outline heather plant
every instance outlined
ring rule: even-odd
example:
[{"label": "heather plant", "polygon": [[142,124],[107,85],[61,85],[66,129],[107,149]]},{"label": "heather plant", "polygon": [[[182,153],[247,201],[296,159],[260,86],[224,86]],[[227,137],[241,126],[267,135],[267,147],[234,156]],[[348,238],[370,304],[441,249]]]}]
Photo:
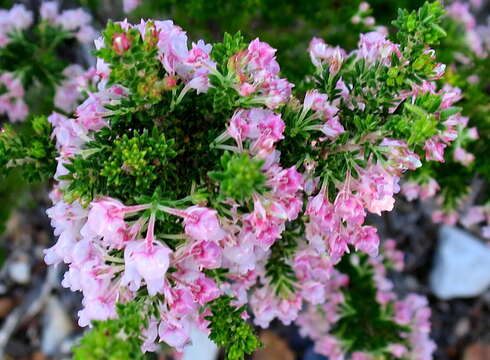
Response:
[{"label": "heather plant", "polygon": [[[44,252],[47,264],[68,264],[62,285],[83,294],[83,309],[78,313],[80,326],[93,326],[74,353],[80,359],[94,353],[111,358],[137,358],[158,350],[160,342],[180,352],[190,340],[190,331],[200,329],[225,350],[228,359],[242,359],[260,346],[250,321],[265,329],[273,319],[299,325],[301,333],[314,339],[317,351],[334,359],[370,359],[379,358],[430,359],[434,346],[428,338],[430,312],[425,300],[415,295],[397,300],[386,277],[385,265],[401,261],[390,242],[384,256],[378,256],[379,240],[376,228],[366,223],[366,216],[392,210],[400,179],[406,171],[419,169],[423,163],[438,160],[466,124],[451,89],[436,82],[444,76],[445,66],[439,61],[433,48],[447,35],[440,25],[444,11],[439,2],[425,4],[417,11],[400,11],[394,24],[399,30],[390,37],[385,27],[361,34],[356,49],[348,51],[315,37],[307,48],[313,71],[299,87],[281,75],[275,49],[258,38],[249,42],[239,33],[224,35],[223,41],[212,45],[200,40],[188,44],[187,34],[170,20],[110,23],[96,43],[97,64],[93,88],[71,117],[58,111],[49,116],[57,151],[56,184],[50,196],[55,205],[47,211],[59,241]],[[102,338],[102,333],[114,338],[114,342]]]},{"label": "heather plant", "polygon": [[4,194],[14,193],[9,195],[10,201],[0,211],[0,229],[8,217],[10,210],[20,198],[24,198],[31,188],[29,183],[41,183],[52,177],[56,167],[55,156],[55,146],[51,138],[52,129],[45,116],[55,110],[70,116],[78,104],[85,96],[81,89],[89,86],[90,74],[86,75],[82,66],[71,61],[84,44],[92,43],[96,32],[90,25],[91,15],[81,9],[60,10],[56,1],[45,1],[34,13],[21,4],[14,5],[8,10],[0,9],[0,122],[1,126],[0,141],[0,185]]},{"label": "heather plant", "polygon": [[441,42],[438,51],[440,58],[449,65],[446,73],[440,81],[452,94],[457,106],[461,108],[465,126],[458,129],[457,139],[447,150],[444,157],[440,156],[437,163],[426,163],[409,177],[402,187],[403,192],[408,199],[412,200],[418,197],[422,199],[435,198],[435,208],[432,215],[434,221],[453,225],[459,222],[466,227],[479,227],[483,236],[490,239],[490,208],[488,196],[482,189],[487,188],[490,178],[490,163],[487,154],[489,149],[490,123],[488,108],[490,101],[488,90],[489,49],[488,38],[489,30],[488,25],[478,25],[471,10],[478,10],[468,3],[456,1],[447,7],[447,14],[443,20],[443,25],[449,35]]},{"label": "heather plant", "polygon": [[[368,3],[360,0],[343,1],[325,0],[304,2],[292,0],[281,1],[273,0],[249,0],[225,2],[218,0],[189,0],[184,2],[172,0],[148,1],[143,0],[137,1],[129,0],[127,9],[132,11],[127,15],[132,19],[147,18],[148,16],[170,18],[187,30],[192,37],[197,37],[220,41],[224,32],[233,34],[239,31],[249,40],[258,36],[278,50],[277,56],[283,74],[297,85],[310,70],[311,66],[306,51],[309,40],[314,36],[326,39],[329,44],[352,48],[356,46],[359,32],[366,32],[374,29],[374,16],[380,25],[388,25],[395,16],[398,8],[417,9],[424,1],[416,0],[399,0],[395,1],[375,0]],[[101,6],[94,6],[93,11],[98,12]]]},{"label": "heather plant", "polygon": [[80,65],[72,64],[64,57],[60,56],[61,51],[65,52],[77,42],[84,44],[92,42],[96,33],[90,24],[92,16],[82,9],[72,9],[60,11],[56,1],[47,1],[42,4],[37,14],[28,10],[21,4],[14,5],[10,10],[2,10],[1,15],[2,26],[0,44],[0,68],[2,88],[1,113],[12,122],[25,120],[30,110],[40,114],[49,113],[55,107],[60,111],[70,113],[74,110],[81,95],[77,88],[75,78],[84,72]]}]

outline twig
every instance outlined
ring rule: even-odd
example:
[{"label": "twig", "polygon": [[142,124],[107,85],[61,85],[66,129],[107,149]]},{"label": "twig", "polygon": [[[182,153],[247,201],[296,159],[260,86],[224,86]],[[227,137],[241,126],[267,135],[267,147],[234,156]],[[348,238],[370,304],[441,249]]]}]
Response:
[{"label": "twig", "polygon": [[9,314],[0,330],[0,359],[4,359],[5,348],[11,336],[22,323],[36,315],[42,308],[48,297],[58,275],[58,267],[49,266],[48,268],[46,277],[43,283],[30,290],[21,304]]}]

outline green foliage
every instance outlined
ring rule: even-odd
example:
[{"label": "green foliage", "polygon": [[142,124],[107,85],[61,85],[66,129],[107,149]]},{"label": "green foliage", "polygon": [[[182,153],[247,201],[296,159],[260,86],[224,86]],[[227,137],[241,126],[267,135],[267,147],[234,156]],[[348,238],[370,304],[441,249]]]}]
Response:
[{"label": "green foliage", "polygon": [[[138,29],[123,30],[120,24],[116,24],[109,21],[106,28],[103,33],[105,45],[106,46],[95,52],[95,55],[103,60],[110,65],[111,71],[109,79],[110,83],[115,83],[125,86],[131,93],[132,99],[135,107],[158,102],[161,98],[166,85],[164,79],[165,73],[157,56],[157,49],[154,45],[158,40],[155,33],[152,29],[153,23],[147,24],[145,39],[143,40]],[[127,41],[127,50],[124,47],[123,41]]]},{"label": "green foliage", "polygon": [[237,308],[230,304],[233,298],[224,295],[211,302],[209,306],[213,315],[205,317],[210,323],[209,327],[211,331],[210,338],[213,341],[219,346],[225,348],[225,360],[244,360],[246,355],[251,353],[261,345],[252,328],[242,317],[245,310],[245,306]]},{"label": "green foliage", "polygon": [[225,152],[220,160],[223,170],[219,171],[214,171],[209,173],[210,178],[220,183],[220,196],[225,199],[229,197],[241,202],[249,200],[255,192],[262,193],[265,189],[264,185],[267,177],[262,172],[261,168],[263,164],[263,160],[251,159],[249,155],[245,153],[240,154]]},{"label": "green foliage", "polygon": [[[287,297],[295,291],[295,287],[296,277],[293,269],[291,265],[291,258],[297,248],[297,240],[301,235],[302,229],[298,228],[294,230],[289,229],[284,232],[281,238],[277,240],[271,248],[271,254],[265,266],[266,276],[275,290],[277,296]],[[294,229],[294,224],[289,226]]]},{"label": "green foliage", "polygon": [[[444,76],[440,81],[441,85],[446,84],[460,88],[464,96],[462,100],[458,102],[458,108],[454,107],[441,112],[441,120],[444,121],[459,110],[465,116],[469,118],[468,127],[477,126],[481,141],[471,141],[463,136],[459,137],[454,144],[446,149],[445,163],[441,164],[432,162],[423,164],[422,168],[412,175],[411,178],[422,183],[426,182],[430,176],[440,184],[444,210],[448,211],[455,210],[470,190],[470,186],[476,175],[480,176],[488,181],[490,177],[490,159],[487,155],[490,150],[490,117],[487,106],[490,102],[490,94],[488,90],[488,80],[490,76],[490,57],[478,57],[469,46],[466,29],[464,24],[450,17],[445,17],[441,25],[449,36],[442,38],[437,48],[438,58],[444,63],[449,65]],[[476,156],[473,164],[467,167],[453,161],[452,157],[454,150],[457,146],[462,146]],[[479,199],[483,204],[490,198],[484,191]],[[463,62],[460,61],[462,55],[467,60]],[[473,78],[478,78],[476,82],[469,81]]]},{"label": "green foliage", "polygon": [[[429,93],[425,93],[416,98],[414,105],[406,101],[403,105],[403,109],[400,115],[395,115],[389,118],[387,125],[388,128],[394,131],[395,137],[406,139],[408,144],[412,146],[418,144],[423,144],[427,139],[436,134],[439,122],[435,115],[439,108],[441,101],[441,96]],[[440,117],[445,116],[451,113],[458,113],[461,109],[455,108],[444,110]]]},{"label": "green foliage", "polygon": [[143,311],[142,302],[130,302],[125,304],[118,304],[117,307],[118,318],[102,321],[94,321],[92,329],[86,332],[79,345],[73,349],[74,353],[73,360],[140,360],[149,359],[148,355],[143,354],[140,348],[143,343],[141,336],[141,329],[147,325]]},{"label": "green foliage", "polygon": [[434,2],[427,2],[420,8],[416,11],[409,12],[409,10],[399,9],[398,13],[398,17],[393,23],[399,30],[396,36],[396,41],[400,44],[402,53],[405,59],[413,59],[408,66],[404,65],[397,68],[401,75],[418,83],[422,78],[430,76],[437,62],[430,53],[426,51],[426,45],[431,46],[437,45],[447,34],[440,25],[444,14],[444,10],[442,4],[438,1]]},{"label": "green foliage", "polygon": [[101,175],[107,177],[107,181],[111,182],[115,185],[121,185],[129,176],[135,179],[135,187],[145,189],[141,192],[146,193],[150,187],[159,177],[158,169],[172,167],[174,166],[169,164],[169,160],[174,158],[177,154],[174,149],[175,145],[173,140],[167,141],[164,134],[158,134],[157,128],[154,128],[151,136],[146,129],[140,134],[135,131],[130,139],[126,133],[119,139],[114,140],[114,146],[113,151],[104,163]]},{"label": "green foliage", "polygon": [[68,197],[75,198],[80,197],[88,201],[92,199],[94,194],[110,194],[115,197],[123,199],[131,199],[136,195],[151,195],[161,182],[169,181],[168,175],[175,170],[175,164],[168,162],[177,156],[174,140],[167,140],[164,134],[159,132],[158,128],[153,128],[151,135],[146,129],[139,133],[135,129],[131,135],[125,134],[119,138],[113,139],[113,135],[110,130],[101,131],[96,141],[92,142],[83,153],[74,157],[66,167],[70,173],[63,178],[71,180]]},{"label": "green foliage", "polygon": [[52,128],[45,117],[36,117],[30,122],[24,124],[22,129],[18,130],[6,123],[0,135],[0,177],[8,175],[14,168],[18,168],[27,182],[35,182],[45,180],[53,175],[56,167],[55,156],[56,158],[56,150],[53,142],[50,137]]},{"label": "green foliage", "polygon": [[42,22],[34,28],[32,32],[24,31],[16,31],[10,34],[11,41],[4,47],[0,49],[0,71],[14,72],[21,79],[24,86],[29,88],[35,81],[53,88],[62,78],[61,72],[67,64],[66,61],[58,57],[57,50],[59,46],[73,37],[70,33],[64,30],[60,27],[54,27],[46,23]]},{"label": "green foliage", "polygon": [[393,343],[405,344],[406,340],[399,335],[410,330],[406,327],[399,325],[393,321],[393,309],[382,307],[376,300],[376,293],[377,289],[374,283],[373,276],[374,272],[372,267],[368,262],[368,256],[360,253],[349,256],[344,256],[336,268],[341,272],[349,276],[349,285],[342,290],[346,301],[342,304],[341,317],[332,331],[333,335],[341,339],[348,352],[363,351],[378,351]]},{"label": "green foliage", "polygon": [[[31,111],[37,114],[47,114],[53,110],[53,100],[56,86],[60,83],[63,78],[62,71],[69,63],[57,53],[62,46],[69,45],[73,40],[73,35],[59,27],[54,27],[44,22],[40,22],[30,31],[15,31],[9,35],[11,39],[8,44],[0,49],[0,72],[12,72],[16,77],[20,79],[27,92],[26,101]],[[35,96],[36,93],[41,93],[43,96]]]},{"label": "green foliage", "polygon": [[233,35],[225,33],[222,41],[213,45],[211,56],[217,65],[218,74],[210,74],[210,80],[214,87],[210,89],[209,93],[213,98],[213,107],[216,112],[220,111],[233,112],[235,108],[240,106],[239,103],[240,98],[237,91],[233,88],[233,84],[237,76],[233,56],[246,48],[246,44],[243,37],[239,31]]},{"label": "green foliage", "polygon": [[415,45],[412,49],[412,43],[414,39],[420,39],[429,45],[435,45],[439,43],[440,39],[446,36],[446,32],[439,25],[445,12],[442,4],[438,1],[432,2],[425,2],[423,6],[416,11],[410,11],[400,8],[398,11],[398,18],[392,23],[400,29],[397,35],[397,40],[402,46],[411,48],[412,51],[420,51],[420,45]]},{"label": "green foliage", "polygon": [[224,268],[218,268],[216,269],[203,269],[204,274],[208,277],[211,278],[219,284],[225,282],[227,278],[228,273],[228,269]]},{"label": "green foliage", "polygon": [[240,31],[239,31],[233,35],[225,32],[222,42],[214,44],[212,51],[212,56],[214,60],[217,64],[219,71],[224,73],[229,67],[229,58],[236,54],[245,49],[247,45]]}]

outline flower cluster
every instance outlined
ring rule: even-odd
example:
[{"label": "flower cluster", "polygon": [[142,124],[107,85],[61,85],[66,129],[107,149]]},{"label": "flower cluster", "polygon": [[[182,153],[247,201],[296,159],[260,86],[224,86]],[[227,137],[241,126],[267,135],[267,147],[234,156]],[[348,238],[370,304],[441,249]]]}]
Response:
[{"label": "flower cluster", "polygon": [[0,38],[0,46],[3,47],[7,45],[11,41],[10,34],[27,29],[32,25],[33,21],[33,14],[25,8],[25,6],[21,4],[18,4],[13,6],[10,10],[1,9],[0,12],[1,31]]},{"label": "flower cluster", "polygon": [[[426,4],[417,12],[400,14],[397,44],[378,31],[361,35],[357,49],[349,52],[314,38],[308,49],[316,71],[306,82],[306,91],[293,93],[293,84],[281,77],[273,47],[257,39],[247,44],[240,35],[226,35],[223,42],[212,46],[199,39],[189,47],[186,33],[171,21],[153,21],[110,23],[97,43],[96,87],[70,118],[54,112],[49,118],[59,153],[55,187],[51,195],[54,205],[48,212],[59,241],[45,252],[47,264],[69,264],[62,285],[83,294],[83,308],[79,313],[79,325],[117,317],[117,304],[135,302],[152,311],[143,312],[141,350],[154,352],[162,341],[180,352],[189,341],[192,329],[201,329],[227,349],[229,359],[241,359],[258,344],[245,320],[249,303],[255,324],[265,327],[275,318],[286,324],[297,322],[304,333],[317,341],[317,351],[340,360],[345,352],[360,360],[391,346],[408,359],[430,358],[431,344],[427,339],[427,312],[424,301],[399,302],[400,321],[382,317],[395,298],[378,253],[380,240],[374,227],[366,224],[367,213],[379,214],[392,210],[402,174],[442,155],[445,146],[455,140],[461,122],[450,89],[435,90],[443,69],[430,48],[442,35],[433,24],[443,13],[439,4]],[[373,339],[353,341],[349,350],[339,346],[351,321],[343,305],[352,300],[367,317],[381,317],[390,335],[380,342],[376,331]],[[392,262],[400,267],[400,257],[392,246],[387,249]],[[358,303],[368,296],[375,304],[373,313]],[[220,305],[232,309],[223,314]],[[374,269],[356,272],[357,267]],[[228,329],[225,322],[237,324]]]},{"label": "flower cluster", "polygon": [[65,31],[70,32],[80,43],[90,43],[95,37],[95,31],[91,25],[92,16],[81,8],[65,10],[60,12],[58,1],[46,1],[41,4],[40,11],[41,20],[46,22],[53,27],[59,27]]},{"label": "flower cluster", "polygon": [[[450,115],[446,121],[448,128],[443,137],[430,139],[425,148],[430,151],[434,160],[445,163],[444,167],[427,163],[402,184],[402,191],[408,200],[435,198],[435,204],[432,218],[435,222],[453,225],[459,222],[466,227],[484,223],[484,210],[488,199],[484,194],[480,194],[474,183],[488,182],[490,165],[484,156],[488,147],[488,115],[481,104],[489,103],[485,88],[488,84],[485,79],[488,65],[488,44],[487,40],[488,26],[478,25],[476,19],[472,13],[472,9],[479,6],[477,2],[466,2],[456,1],[447,7],[447,15],[444,21],[452,42],[442,42],[440,51],[448,63],[448,71],[441,80],[444,84],[440,92],[444,93],[441,106],[450,114],[455,106],[461,107],[463,116],[456,114]],[[484,225],[481,230],[483,237],[488,237],[488,232]],[[454,140],[450,146],[445,140]]]},{"label": "flower cluster", "polygon": [[[78,91],[76,78],[82,75],[84,71],[80,65],[72,64],[67,66],[64,59],[58,58],[57,49],[66,41],[73,38],[82,43],[91,43],[95,37],[95,31],[91,25],[92,16],[81,8],[60,11],[58,1],[47,1],[42,3],[39,9],[39,21],[34,23],[35,14],[20,4],[15,5],[9,10],[0,10],[0,17],[1,26],[0,35],[0,71],[2,75],[2,83],[6,88],[6,94],[2,95],[2,112],[12,121],[24,120],[29,113],[26,103],[36,102],[27,96],[22,88],[41,87],[50,92],[54,91],[54,106],[68,113],[72,112],[82,96]],[[34,55],[39,58],[32,59]]]},{"label": "flower cluster", "polygon": [[[313,302],[301,312],[296,321],[302,336],[307,336],[315,340],[315,351],[332,359],[372,360],[381,354],[391,359],[431,359],[436,345],[429,339],[430,323],[430,312],[426,298],[415,294],[410,294],[400,300],[393,291],[393,284],[387,277],[387,271],[396,268],[399,272],[403,267],[403,254],[395,249],[395,240],[386,240],[383,245],[381,254],[369,259],[352,254],[341,265],[342,273],[334,270],[323,280],[328,290],[327,298],[318,303]],[[372,329],[383,333],[382,345],[363,344],[363,350],[356,350],[359,340],[355,335],[355,324],[362,324],[367,318],[372,319],[377,318],[377,322],[384,322],[383,328]],[[318,278],[325,274],[325,271],[316,273],[316,261],[312,261],[308,270],[315,271],[309,276]],[[300,262],[297,267],[304,276],[304,263]],[[354,296],[362,297],[364,304],[353,300]],[[392,333],[385,333],[389,328]]]},{"label": "flower cluster", "polygon": [[9,72],[6,72],[0,75],[0,80],[3,90],[0,96],[0,113],[5,116],[8,116],[9,120],[13,122],[24,120],[29,112],[26,104],[23,99],[24,95],[24,89],[19,79],[16,79],[13,74]]}]

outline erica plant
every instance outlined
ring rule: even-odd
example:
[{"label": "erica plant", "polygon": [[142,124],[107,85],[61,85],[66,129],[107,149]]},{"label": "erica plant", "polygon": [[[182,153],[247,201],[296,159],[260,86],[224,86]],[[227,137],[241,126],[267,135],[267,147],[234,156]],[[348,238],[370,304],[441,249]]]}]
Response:
[{"label": "erica plant", "polygon": [[[200,40],[189,45],[186,33],[171,21],[152,21],[109,23],[101,38],[96,40],[97,69],[92,75],[96,85],[71,118],[57,111],[49,117],[56,143],[58,165],[55,177],[57,182],[51,194],[54,205],[48,212],[59,241],[45,252],[47,264],[69,264],[62,285],[83,294],[83,309],[78,313],[80,326],[94,326],[75,352],[78,359],[135,359],[158,349],[158,343],[164,343],[180,352],[190,340],[191,329],[200,329],[226,351],[227,359],[242,359],[260,346],[248,319],[265,328],[274,319],[299,325],[301,333],[314,339],[317,351],[334,359],[373,359],[381,355],[385,358],[429,359],[434,346],[428,338],[428,310],[424,299],[414,295],[402,301],[395,298],[384,269],[395,249],[389,244],[386,256],[378,256],[380,241],[375,228],[366,223],[367,212],[378,214],[392,210],[402,174],[420,167],[423,163],[440,159],[465,122],[453,102],[457,100],[450,88],[437,85],[445,70],[433,48],[445,34],[439,24],[444,11],[438,3],[427,3],[416,12],[401,11],[395,23],[399,31],[390,37],[384,28],[360,36],[357,50],[347,51],[315,37],[308,46],[314,72],[297,88],[281,75],[274,48],[256,38],[248,44],[240,34],[225,34],[223,42],[212,45]],[[111,335],[115,341],[107,341],[102,335]]]},{"label": "erica plant", "polygon": [[439,81],[449,92],[464,116],[458,128],[457,140],[445,151],[444,156],[439,156],[437,162],[426,163],[408,178],[402,187],[402,191],[409,200],[435,198],[435,205],[432,217],[434,221],[453,225],[459,222],[465,227],[476,228],[483,237],[490,238],[490,207],[488,197],[483,189],[487,188],[490,177],[490,164],[487,156],[490,132],[490,118],[488,114],[488,104],[490,99],[488,91],[489,48],[489,24],[479,25],[473,13],[479,3],[456,1],[447,7],[447,11],[442,24],[449,34],[439,45],[440,57],[449,65],[446,73]]},{"label": "erica plant", "polygon": [[[47,1],[40,6],[38,15],[19,4],[15,5],[9,10],[0,10],[0,112],[2,116],[2,132],[0,136],[0,157],[1,175],[5,177],[13,168],[21,168],[28,180],[37,180],[51,176],[53,171],[53,157],[51,153],[54,147],[49,140],[50,125],[42,115],[47,115],[54,109],[67,115],[71,114],[85,95],[80,90],[88,80],[83,78],[85,71],[80,64],[70,64],[60,53],[76,52],[76,43],[82,44],[92,42],[95,36],[95,30],[90,26],[91,16],[82,9],[59,10],[57,1]],[[5,124],[6,120],[13,123],[26,121],[25,124]]]}]

